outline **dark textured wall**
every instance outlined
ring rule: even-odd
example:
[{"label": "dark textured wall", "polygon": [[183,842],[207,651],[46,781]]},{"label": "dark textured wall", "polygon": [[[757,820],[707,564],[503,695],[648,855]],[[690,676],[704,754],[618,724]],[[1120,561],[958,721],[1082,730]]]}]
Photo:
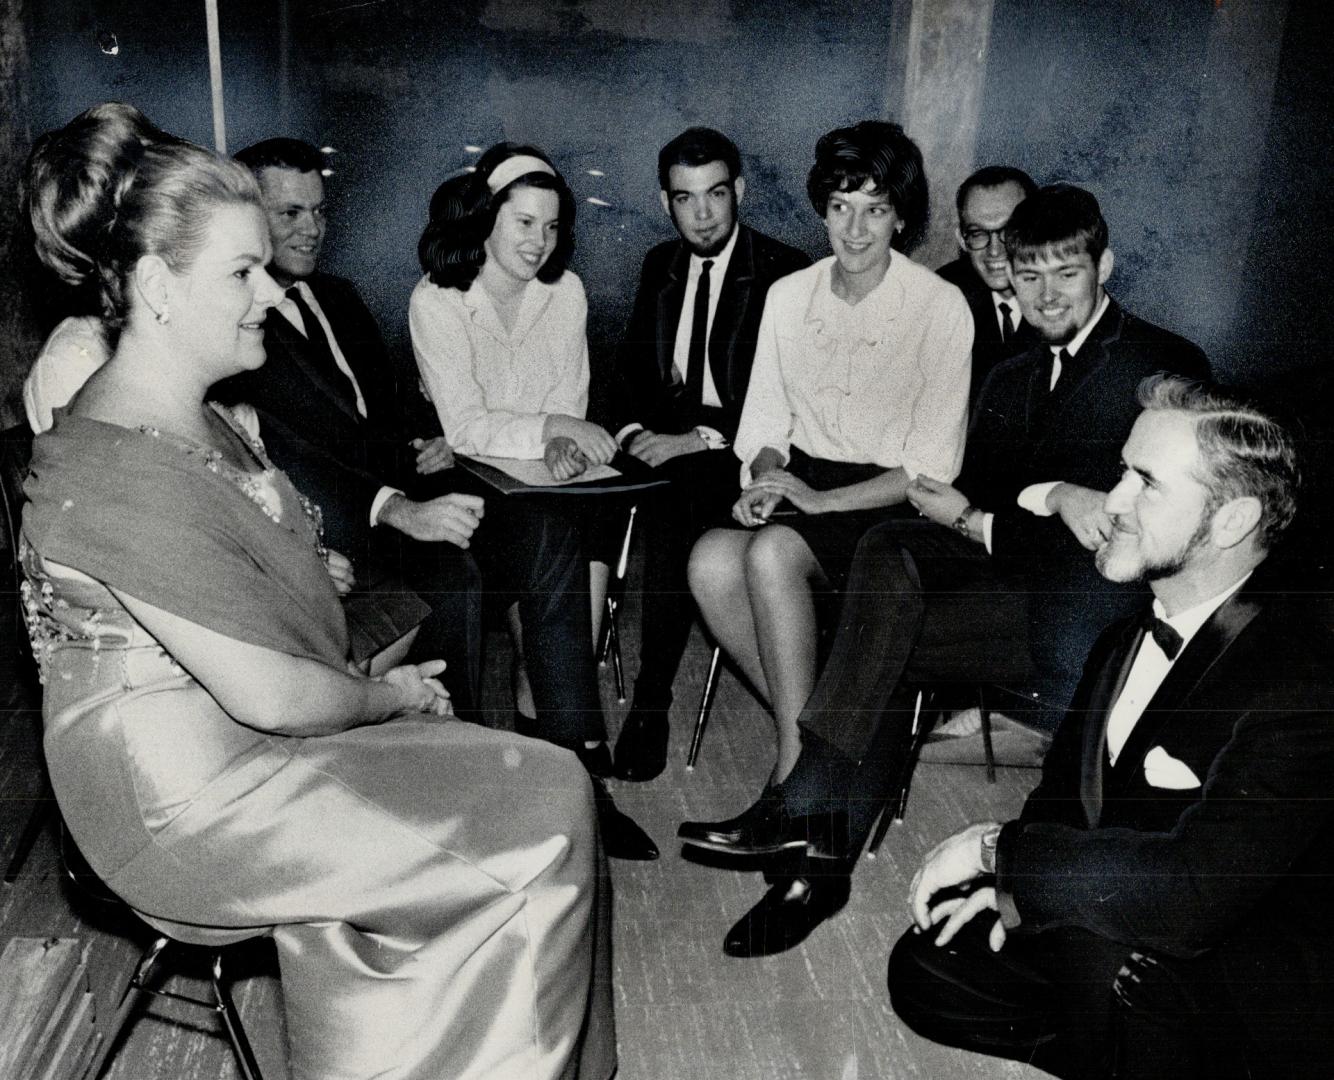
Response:
[{"label": "dark textured wall", "polygon": [[[802,189],[815,138],[830,126],[881,113],[892,94],[889,0],[659,0],[472,0],[468,2],[288,0],[284,66],[278,2],[221,0],[230,146],[283,131],[336,147],[329,267],[358,279],[392,340],[403,341],[407,296],[416,278],[415,245],[433,187],[473,158],[465,148],[507,138],[537,142],[555,157],[582,201],[575,266],[589,288],[594,349],[603,352],[625,319],[643,251],[670,232],[657,200],[654,159],[658,146],[687,124],[708,122],[732,133],[744,150],[750,187],[744,211],[753,224],[819,255],[827,249]],[[995,0],[977,159],[1020,162],[1042,179],[1069,178],[1093,188],[1105,206],[1119,263],[1112,288],[1131,308],[1200,340],[1229,375],[1249,378],[1312,359],[1333,331],[1323,268],[1332,232],[1318,200],[1329,181],[1331,143],[1324,5],[1230,0],[1092,0],[1077,5],[1049,0]],[[132,100],[170,130],[204,141],[211,139],[203,5],[45,0],[33,16],[34,129],[51,126],[104,96]],[[117,34],[118,56],[100,50],[97,32]]]}]

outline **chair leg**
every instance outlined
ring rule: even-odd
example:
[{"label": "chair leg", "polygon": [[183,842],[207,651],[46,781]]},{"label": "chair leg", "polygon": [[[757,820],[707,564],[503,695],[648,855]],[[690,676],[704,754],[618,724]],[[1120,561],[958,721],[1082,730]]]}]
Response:
[{"label": "chair leg", "polygon": [[215,954],[212,969],[212,982],[217,1001],[217,1009],[222,1019],[239,1067],[244,1080],[263,1080],[249,1041],[245,1034],[239,1012],[236,1007],[223,973],[224,954],[220,951]]},{"label": "chair leg", "polygon": [[599,665],[605,667],[608,662],[612,645],[612,626],[615,618],[616,602],[610,594],[605,597],[604,605],[605,611],[600,637],[600,641],[596,653]]},{"label": "chair leg", "polygon": [[152,942],[141,956],[123,992],[116,1011],[102,1033],[99,1045],[84,1074],[90,1080],[98,1080],[105,1068],[112,1051],[118,1045],[129,1026],[134,1011],[140,1001],[162,955],[171,943],[171,939],[162,934]]},{"label": "chair leg", "polygon": [[619,624],[617,614],[618,604],[609,597],[607,603],[607,643],[605,651],[610,655],[613,669],[618,703],[625,703],[626,697],[624,673],[620,643]]},{"label": "chair leg", "polygon": [[48,786],[44,786],[43,791],[34,802],[27,821],[19,837],[3,877],[5,884],[13,884],[17,879],[21,870],[37,839],[53,812],[52,796]]},{"label": "chair leg", "polygon": [[721,654],[720,646],[714,645],[709,668],[699,706],[686,764],[687,771],[693,771],[698,755],[703,735],[716,690]]},{"label": "chair leg", "polygon": [[[907,805],[911,781],[921,749],[930,730],[930,726],[924,720],[924,711],[927,705],[926,692],[919,689],[915,699],[909,751],[901,769],[901,781],[897,788],[891,788],[887,796],[868,849],[868,857],[875,857],[891,823],[897,824],[903,821]],[[891,815],[891,802],[894,810]]]},{"label": "chair leg", "polygon": [[987,778],[990,783],[996,783],[996,767],[993,743],[993,735],[990,711],[985,701],[984,688],[978,687],[978,704],[984,751]]}]

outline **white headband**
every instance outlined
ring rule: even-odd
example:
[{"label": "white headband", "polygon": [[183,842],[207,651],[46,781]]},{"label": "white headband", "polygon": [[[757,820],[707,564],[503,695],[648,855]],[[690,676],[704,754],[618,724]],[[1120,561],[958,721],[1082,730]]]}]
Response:
[{"label": "white headband", "polygon": [[493,195],[519,177],[531,173],[544,173],[554,177],[556,173],[552,166],[541,159],[531,155],[516,155],[501,162],[487,177],[487,186]]}]

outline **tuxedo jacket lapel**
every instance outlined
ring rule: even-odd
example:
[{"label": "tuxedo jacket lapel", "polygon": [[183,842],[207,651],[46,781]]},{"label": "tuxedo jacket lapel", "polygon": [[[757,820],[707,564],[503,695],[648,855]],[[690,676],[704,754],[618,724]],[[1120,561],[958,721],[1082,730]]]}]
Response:
[{"label": "tuxedo jacket lapel", "polygon": [[1081,789],[1081,798],[1089,827],[1096,828],[1100,820],[1104,793],[1107,724],[1110,711],[1125,685],[1133,661],[1145,632],[1137,619],[1127,622],[1101,671],[1089,697],[1089,709],[1084,731]]},{"label": "tuxedo jacket lapel", "polygon": [[1173,665],[1132,730],[1111,773],[1107,794],[1123,790],[1140,768],[1146,755],[1158,741],[1160,730],[1178,711],[1180,707],[1260,610],[1259,602],[1239,594],[1233,596],[1217,610],[1189,642]]}]

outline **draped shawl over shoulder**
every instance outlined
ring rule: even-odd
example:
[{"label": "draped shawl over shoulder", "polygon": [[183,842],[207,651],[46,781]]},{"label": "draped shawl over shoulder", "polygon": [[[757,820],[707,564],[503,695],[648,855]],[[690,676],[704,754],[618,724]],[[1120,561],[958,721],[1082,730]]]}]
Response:
[{"label": "draped shawl over shoulder", "polygon": [[348,649],[347,629],[334,587],[315,549],[293,488],[282,479],[284,510],[281,524],[271,520],[229,476],[208,466],[206,456],[175,440],[66,413],[52,430],[35,438],[22,525],[27,539],[40,555],[80,571],[120,591],[227,637],[293,655],[315,659],[342,668]]}]

